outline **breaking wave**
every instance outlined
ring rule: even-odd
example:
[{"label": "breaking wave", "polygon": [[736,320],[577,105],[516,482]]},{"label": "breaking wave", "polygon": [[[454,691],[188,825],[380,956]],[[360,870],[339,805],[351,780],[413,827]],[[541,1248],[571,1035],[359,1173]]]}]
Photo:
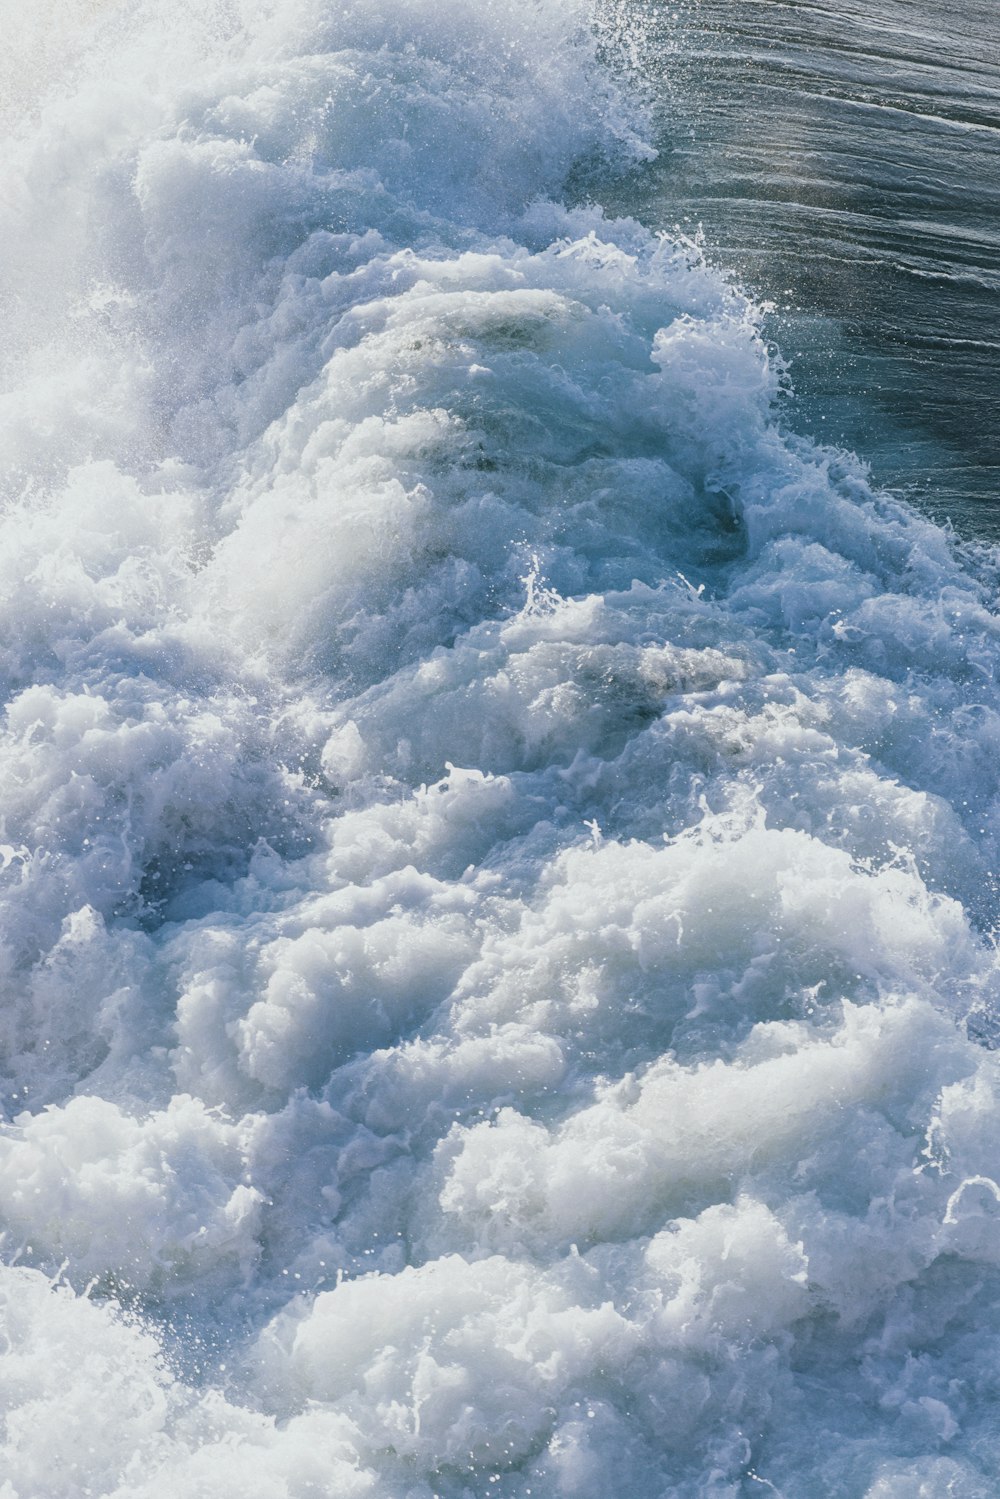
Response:
[{"label": "breaking wave", "polygon": [[791,434],[781,422],[782,369],[748,300],[704,263],[697,244],[568,203],[567,179],[649,158],[640,88],[627,83],[629,8],[592,13],[580,0],[303,0],[191,5],[78,5],[23,53],[44,60],[45,88],[11,125],[1,203],[5,313],[0,662],[3,677],[0,1067],[0,1496],[4,1499],[232,1499],[836,1495],[883,1499],[996,1493],[1000,1348],[1000,1078],[996,1028],[1000,726],[995,564],[870,485],[859,461]]}]

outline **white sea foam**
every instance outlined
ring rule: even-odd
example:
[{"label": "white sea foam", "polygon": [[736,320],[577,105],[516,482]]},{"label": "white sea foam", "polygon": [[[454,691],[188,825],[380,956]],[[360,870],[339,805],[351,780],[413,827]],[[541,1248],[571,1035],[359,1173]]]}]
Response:
[{"label": "white sea foam", "polygon": [[869,486],[860,464],[783,432],[774,412],[781,376],[748,303],[702,262],[697,246],[559,202],[570,170],[646,157],[641,111],[597,54],[620,44],[630,18],[577,3],[272,0],[268,5],[77,7],[83,55],[33,38],[50,90],[13,130],[1,214],[11,329],[4,355],[0,659],[5,682],[0,845],[3,1125],[0,1135],[0,1499],[434,1496],[983,1495],[995,1493],[1000,1079],[995,1050],[1000,633],[988,559],[962,562],[944,533]]}]

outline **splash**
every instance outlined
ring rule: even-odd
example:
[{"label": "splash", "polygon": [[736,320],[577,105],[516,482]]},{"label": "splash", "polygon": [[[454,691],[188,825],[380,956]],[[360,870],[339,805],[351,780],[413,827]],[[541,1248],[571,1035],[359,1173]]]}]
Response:
[{"label": "splash", "polygon": [[992,1493],[1000,1463],[995,1430],[997,1063],[997,619],[989,564],[868,483],[860,463],[784,432],[775,407],[784,377],[747,300],[705,265],[697,245],[560,201],[580,162],[648,159],[642,113],[606,56],[629,29],[569,0],[327,5],[279,0],[206,9],[135,4],[84,15],[89,41],[12,133],[2,236],[11,306],[0,419],[3,429],[0,1052],[2,1499],[67,1496],[530,1496]]}]

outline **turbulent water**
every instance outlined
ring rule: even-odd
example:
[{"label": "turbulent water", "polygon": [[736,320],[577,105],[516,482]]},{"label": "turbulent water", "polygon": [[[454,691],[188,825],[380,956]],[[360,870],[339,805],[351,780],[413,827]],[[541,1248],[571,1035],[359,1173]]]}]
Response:
[{"label": "turbulent water", "polygon": [[649,202],[661,129],[646,66],[663,14],[573,0],[97,1],[10,17],[0,234],[4,302],[0,663],[4,679],[0,1067],[0,1499],[741,1499],[750,1495],[989,1499],[1000,1483],[1000,964],[1000,698],[996,560],[871,485],[861,462],[791,431],[784,370],[753,306],[688,237],[595,207],[596,182]]}]

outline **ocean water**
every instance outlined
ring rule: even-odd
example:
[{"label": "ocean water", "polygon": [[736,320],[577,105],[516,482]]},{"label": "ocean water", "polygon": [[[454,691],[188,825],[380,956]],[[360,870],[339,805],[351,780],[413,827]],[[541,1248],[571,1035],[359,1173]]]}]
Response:
[{"label": "ocean water", "polygon": [[[780,109],[751,89],[714,89],[757,25],[786,59],[795,27],[833,23],[822,6],[592,7],[581,0],[80,0],[7,8],[0,239],[2,257],[0,643],[5,708],[0,749],[0,1499],[737,1499],[774,1492],[788,1499],[989,1499],[1000,1486],[1000,738],[998,560],[984,515],[992,442],[988,350],[955,352],[886,332],[920,278],[873,255],[872,296],[852,323],[815,268],[793,283],[774,247],[809,264],[814,223],[784,228],[764,172],[711,218],[732,135],[758,117],[760,152],[775,151]],[[934,412],[879,396],[867,374],[876,357],[899,392],[920,361]],[[939,524],[934,474],[952,486],[966,538]],[[987,175],[993,139],[985,119],[968,162]],[[993,235],[987,190],[961,210]],[[954,430],[956,369],[975,400]],[[869,432],[877,475],[843,443]],[[958,250],[924,245],[945,281]],[[802,43],[809,78],[830,51]]]},{"label": "ocean water", "polygon": [[878,480],[968,536],[1000,539],[997,521],[1000,316],[1000,34],[993,0],[963,0],[959,6],[934,0],[798,0],[699,0],[652,8],[645,55],[658,93],[656,167],[612,196],[649,223],[704,227],[708,255],[774,308],[765,325],[792,367],[800,424],[831,442],[863,452]]}]

